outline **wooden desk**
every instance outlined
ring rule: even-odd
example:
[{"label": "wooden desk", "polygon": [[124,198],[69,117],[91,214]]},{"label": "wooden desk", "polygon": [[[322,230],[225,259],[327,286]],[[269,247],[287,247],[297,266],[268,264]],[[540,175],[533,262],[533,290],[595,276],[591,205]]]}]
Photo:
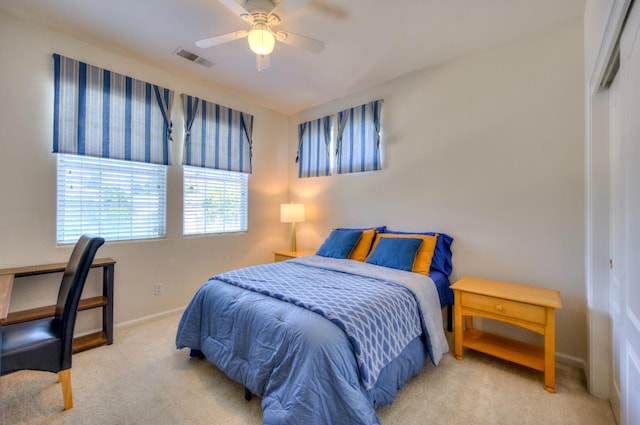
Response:
[{"label": "wooden desk", "polygon": [[[539,370],[544,372],[544,387],[548,392],[555,393],[555,310],[562,307],[559,291],[549,289],[472,277],[464,277],[450,286],[454,291],[455,356],[459,360],[463,360],[463,346]],[[528,329],[544,336],[544,347],[528,344],[479,330],[473,328],[472,316],[484,317],[505,322]],[[466,328],[463,333],[463,315]]]},{"label": "wooden desk", "polygon": [[[113,258],[100,258],[93,261],[91,268],[103,267],[103,296],[81,299],[78,307],[79,311],[102,307],[102,331],[74,338],[74,352],[81,351],[101,345],[113,343],[113,305],[114,283],[114,266],[116,262]],[[20,277],[62,272],[66,269],[67,262],[41,265],[0,269],[0,326],[55,316],[55,305],[46,306],[8,313],[9,300],[14,279]]]}]

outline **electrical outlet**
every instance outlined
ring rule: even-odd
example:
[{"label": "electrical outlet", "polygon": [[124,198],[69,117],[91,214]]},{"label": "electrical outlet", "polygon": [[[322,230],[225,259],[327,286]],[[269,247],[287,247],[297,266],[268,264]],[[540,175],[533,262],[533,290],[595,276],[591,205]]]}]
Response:
[{"label": "electrical outlet", "polygon": [[163,284],[159,283],[155,283],[157,284],[154,284],[154,295],[158,296],[163,294]]}]

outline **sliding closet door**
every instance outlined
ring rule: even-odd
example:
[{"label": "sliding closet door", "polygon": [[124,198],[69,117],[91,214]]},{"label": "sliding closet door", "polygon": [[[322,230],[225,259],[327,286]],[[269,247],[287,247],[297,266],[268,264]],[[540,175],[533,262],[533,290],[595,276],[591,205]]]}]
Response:
[{"label": "sliding closet door", "polygon": [[611,332],[612,338],[610,400],[616,419],[621,423],[620,412],[620,366],[622,339],[623,322],[622,317],[622,284],[625,280],[624,275],[626,260],[624,255],[626,242],[622,188],[622,181],[624,164],[621,148],[622,144],[621,135],[622,130],[620,96],[620,81],[623,77],[619,73],[609,88],[609,135],[610,177],[610,294]]},{"label": "sliding closet door", "polygon": [[[613,257],[612,282],[612,290],[617,290],[620,310],[618,319],[613,311],[612,319],[619,321],[614,332],[614,338],[620,338],[614,342],[614,349],[619,369],[618,382],[620,389],[620,412],[622,425],[640,425],[640,342],[640,6],[636,1],[630,13],[621,38],[620,51],[620,69],[616,79],[620,78],[619,85],[621,130],[619,151],[612,165],[619,168],[618,182],[611,182],[618,187],[612,187],[612,205],[619,229],[611,229],[615,232],[612,247],[617,258]],[[620,195],[616,201],[616,193]],[[619,287],[615,288],[616,281]]]}]

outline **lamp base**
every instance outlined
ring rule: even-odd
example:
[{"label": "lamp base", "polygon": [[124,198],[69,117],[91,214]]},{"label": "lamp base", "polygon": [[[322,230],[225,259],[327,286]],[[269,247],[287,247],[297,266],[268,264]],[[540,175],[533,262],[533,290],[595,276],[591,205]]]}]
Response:
[{"label": "lamp base", "polygon": [[297,251],[296,230],[296,223],[292,221],[292,225],[290,235],[290,251],[295,252]]}]

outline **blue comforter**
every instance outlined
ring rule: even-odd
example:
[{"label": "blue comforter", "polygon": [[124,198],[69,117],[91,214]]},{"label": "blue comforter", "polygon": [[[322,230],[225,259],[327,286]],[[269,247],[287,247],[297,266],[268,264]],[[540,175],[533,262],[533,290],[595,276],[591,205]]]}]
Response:
[{"label": "blue comforter", "polygon": [[[442,320],[437,292],[431,280],[423,276],[348,260],[338,260],[311,256],[289,261],[244,269],[214,277],[197,292],[181,319],[176,340],[177,347],[197,349],[231,378],[243,384],[255,394],[262,396],[263,420],[265,424],[319,424],[323,423],[378,424],[374,407],[394,401],[395,391],[422,367],[427,349],[435,365],[448,348],[442,328]],[[364,307],[353,309],[356,316],[363,314],[367,306],[377,305],[376,312],[386,310],[386,314],[376,314],[356,320],[346,315],[349,305]],[[404,305],[414,317],[403,317],[405,312],[389,310],[383,300]],[[316,296],[320,291],[332,294],[328,300]],[[405,331],[409,332],[396,339],[388,337]],[[417,325],[397,326],[406,321]],[[366,332],[351,326],[365,326]],[[361,288],[350,292],[344,288]],[[340,303],[335,303],[335,297],[341,298]]]}]

